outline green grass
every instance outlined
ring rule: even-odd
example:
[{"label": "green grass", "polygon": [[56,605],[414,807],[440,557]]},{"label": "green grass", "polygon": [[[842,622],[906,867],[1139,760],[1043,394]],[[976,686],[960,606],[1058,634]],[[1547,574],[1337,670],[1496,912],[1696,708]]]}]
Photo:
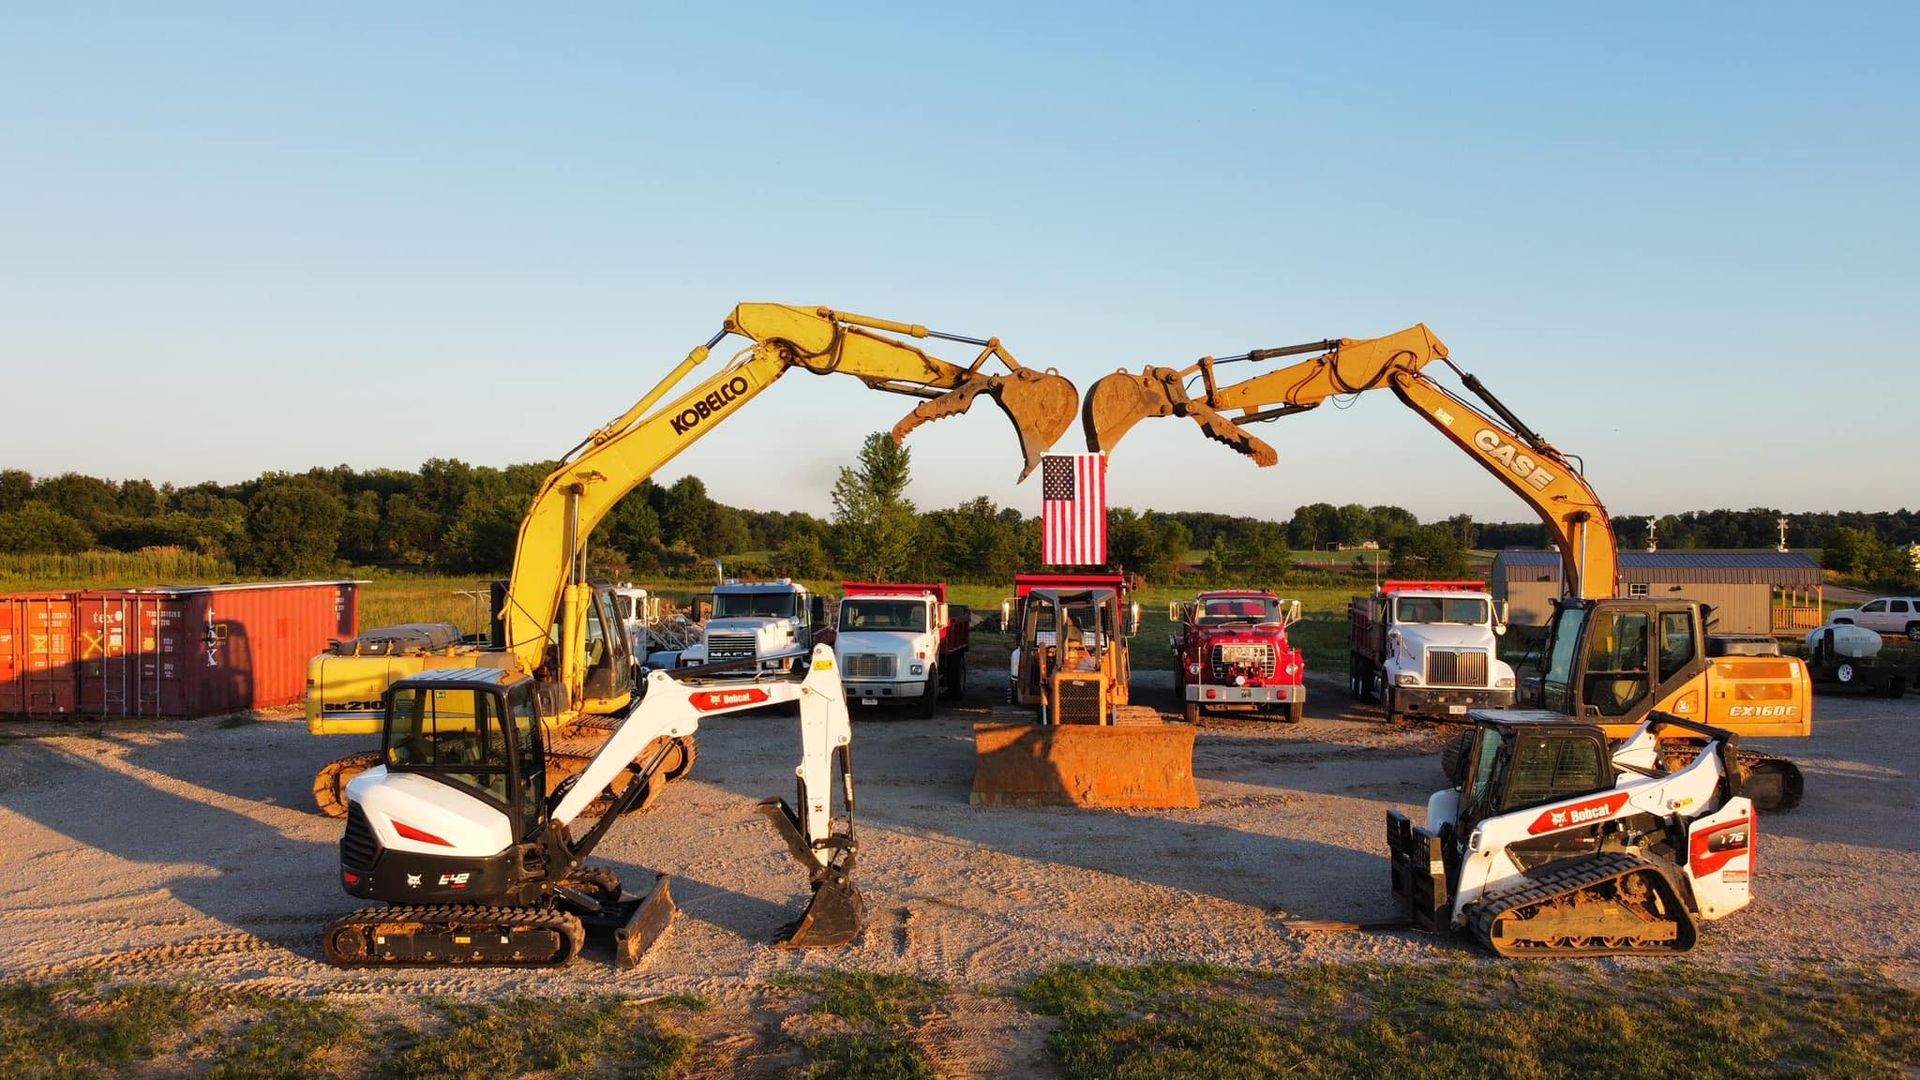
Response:
[{"label": "green grass", "polygon": [[117,1076],[131,1064],[150,1059],[158,1048],[176,1039],[191,1023],[191,990],[150,984],[105,989],[92,982],[77,980],[52,983],[15,983],[0,985],[0,1076],[19,1079]]},{"label": "green grass", "polygon": [[1810,1075],[1852,1077],[1898,1076],[1920,1053],[1920,995],[1868,972],[1751,974],[1704,971],[1679,962],[1621,975],[1578,964],[1554,967],[1463,961],[1422,965],[1327,964],[1278,975],[1188,965],[1061,967],[1041,975],[1019,992],[1026,1004],[1061,1021],[1048,1045],[1061,1069],[1076,1080],[1114,1078],[1391,1076],[1401,1080],[1506,1076],[1539,1078]]},{"label": "green grass", "polygon": [[509,1076],[530,1073],[559,1077],[591,1077],[616,1067],[620,1076],[642,1080],[665,1080],[693,1053],[697,1041],[660,1019],[657,1003],[642,1006],[622,994],[554,999],[519,997],[484,1004],[436,1003],[438,1024],[426,1030],[401,1034],[398,1041],[406,1045],[391,1058],[387,1074],[406,1080],[437,1078],[488,1080],[503,1075],[503,1065],[510,1065]]},{"label": "green grass", "polygon": [[947,993],[946,985],[912,975],[832,970],[814,974],[778,976],[771,985],[799,993],[808,1003],[807,1010],[815,1016],[836,1018],[840,1023],[800,1039],[809,1059],[802,1075],[812,1080],[932,1080],[937,1074],[914,1038],[915,1030]]},{"label": "green grass", "polygon": [[188,552],[178,548],[152,548],[137,552],[94,551],[70,555],[38,554],[0,554],[0,592],[54,591],[87,588],[128,588],[166,584],[206,584],[239,579],[234,567],[228,560]]}]

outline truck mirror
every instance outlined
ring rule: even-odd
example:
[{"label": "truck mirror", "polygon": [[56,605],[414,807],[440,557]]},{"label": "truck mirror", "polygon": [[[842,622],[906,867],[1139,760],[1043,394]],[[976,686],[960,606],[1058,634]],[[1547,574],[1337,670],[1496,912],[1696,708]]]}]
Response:
[{"label": "truck mirror", "polygon": [[1497,601],[1493,602],[1494,629],[1495,633],[1503,635],[1507,630],[1509,619],[1509,609],[1507,601]]},{"label": "truck mirror", "polygon": [[950,620],[950,607],[948,603],[944,602],[939,602],[936,606],[935,621],[937,625],[946,625]]},{"label": "truck mirror", "polygon": [[1003,600],[1000,606],[1001,618],[1001,628],[1003,632],[1009,630],[1012,617],[1012,610],[1013,602],[1010,600]]},{"label": "truck mirror", "polygon": [[1302,606],[1299,600],[1290,601],[1283,619],[1283,626],[1290,626],[1299,621],[1302,614]]},{"label": "truck mirror", "polygon": [[1183,603],[1178,599],[1169,601],[1168,612],[1169,621],[1177,624],[1184,621]]},{"label": "truck mirror", "polygon": [[1138,601],[1134,601],[1129,605],[1127,626],[1125,632],[1125,636],[1130,637],[1137,633],[1140,627],[1142,609]]}]

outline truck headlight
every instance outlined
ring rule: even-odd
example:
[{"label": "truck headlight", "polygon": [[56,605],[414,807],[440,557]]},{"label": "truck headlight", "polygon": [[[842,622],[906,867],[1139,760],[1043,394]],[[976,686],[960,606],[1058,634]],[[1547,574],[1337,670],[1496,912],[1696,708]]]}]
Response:
[{"label": "truck headlight", "polygon": [[912,675],[919,676],[924,674],[925,666],[919,663],[910,664],[910,672]]},{"label": "truck headlight", "polygon": [[1201,670],[1201,665],[1196,662],[1187,664],[1187,671],[1189,675],[1198,676]]},{"label": "truck headlight", "polygon": [[1295,676],[1299,673],[1300,669],[1298,664],[1289,662],[1284,669],[1286,676],[1291,677]]},{"label": "truck headlight", "polygon": [[1411,686],[1419,684],[1420,676],[1416,673],[1404,672],[1396,675],[1396,684],[1403,686]]},{"label": "truck headlight", "polygon": [[1497,689],[1513,689],[1515,686],[1515,679],[1510,676],[1497,679],[1495,685]]}]

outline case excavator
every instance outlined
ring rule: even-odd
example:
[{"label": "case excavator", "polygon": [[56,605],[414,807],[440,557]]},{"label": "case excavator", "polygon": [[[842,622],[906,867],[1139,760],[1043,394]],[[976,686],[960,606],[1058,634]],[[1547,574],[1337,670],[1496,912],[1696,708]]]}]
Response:
[{"label": "case excavator", "polygon": [[[638,402],[576,446],[544,481],[520,527],[510,581],[494,594],[492,643],[487,647],[441,642],[368,654],[323,654],[310,664],[307,720],[312,734],[373,734],[381,731],[383,693],[395,680],[430,670],[487,667],[529,676],[543,703],[546,766],[556,779],[585,769],[621,722],[636,696],[628,645],[609,590],[586,581],[586,542],[602,519],[637,486],[792,370],[850,376],[872,389],[924,399],[891,430],[896,442],[923,423],[965,413],[981,394],[993,399],[1013,422],[1024,460],[1022,479],[1037,465],[1040,455],[1071,427],[1079,400],[1074,385],[1056,373],[1025,368],[995,339],[932,331],[924,326],[812,307],[747,302],[734,308],[717,334],[691,352]],[[697,748],[690,736],[643,749],[607,787],[615,796],[637,781],[649,797],[692,766]],[[321,769],[312,784],[317,806],[334,817],[346,813],[345,789],[357,774],[381,761],[379,752],[363,752],[335,760]],[[717,371],[674,396],[668,397],[730,335],[747,344]],[[963,365],[931,355],[906,340],[930,338],[979,348],[974,360]]]},{"label": "case excavator", "polygon": [[[647,693],[581,770],[556,783],[547,758],[541,699],[530,676],[504,668],[446,668],[424,671],[397,681],[385,694],[381,762],[348,783],[345,832],[340,843],[340,883],[354,897],[384,903],[337,918],[323,933],[324,956],[342,967],[473,965],[549,966],[567,963],[579,952],[589,927],[611,932],[616,966],[633,967],[668,928],[675,911],[668,875],[660,874],[646,894],[630,893],[613,872],[585,861],[621,813],[642,802],[662,772],[658,761],[677,740],[692,739],[703,717],[797,701],[801,743],[797,807],[776,796],[758,804],[807,873],[812,899],[779,943],[787,947],[828,947],[850,942],[864,926],[864,901],[851,879],[857,851],[852,825],[851,730],[831,647],[819,644],[802,672],[725,679],[717,666],[649,674]],[[638,756],[643,757],[639,775],[580,836],[572,828],[589,805]],[[833,791],[838,773],[844,825],[834,828]]]},{"label": "case excavator", "polygon": [[[1476,378],[1453,363],[1446,347],[1425,325],[1375,339],[1331,339],[1200,360],[1186,368],[1147,367],[1138,375],[1122,371],[1101,378],[1085,395],[1082,421],[1090,450],[1107,453],[1144,417],[1184,416],[1196,422],[1204,434],[1267,467],[1277,463],[1276,451],[1246,429],[1251,425],[1315,409],[1327,400],[1386,388],[1535,510],[1562,556],[1564,589],[1547,628],[1544,669],[1519,686],[1518,701],[1596,726],[1614,741],[1635,737],[1655,710],[1750,738],[1806,736],[1811,729],[1811,690],[1805,665],[1793,657],[1754,654],[1752,643],[1709,636],[1706,613],[1697,601],[1617,597],[1617,546],[1609,516],[1574,458],[1559,451],[1523,422]],[[1802,797],[1801,771],[1785,758],[1743,753],[1741,787],[1762,810],[1789,809]],[[1659,736],[1674,765],[1698,752],[1703,740],[1694,729],[1668,726]],[[1218,367],[1299,356],[1307,357],[1232,384],[1219,381]],[[1437,361],[1452,369],[1486,412],[1451,392],[1423,370]],[[1442,761],[1450,779],[1460,781],[1469,734],[1451,744]]]}]

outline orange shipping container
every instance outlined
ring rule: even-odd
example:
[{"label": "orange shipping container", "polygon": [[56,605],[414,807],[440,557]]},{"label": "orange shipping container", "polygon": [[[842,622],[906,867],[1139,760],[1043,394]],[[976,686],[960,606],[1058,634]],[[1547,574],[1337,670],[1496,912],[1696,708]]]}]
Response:
[{"label": "orange shipping container", "polygon": [[21,594],[0,596],[0,717],[68,716],[75,711],[77,682],[73,662],[73,605],[67,594]]}]

